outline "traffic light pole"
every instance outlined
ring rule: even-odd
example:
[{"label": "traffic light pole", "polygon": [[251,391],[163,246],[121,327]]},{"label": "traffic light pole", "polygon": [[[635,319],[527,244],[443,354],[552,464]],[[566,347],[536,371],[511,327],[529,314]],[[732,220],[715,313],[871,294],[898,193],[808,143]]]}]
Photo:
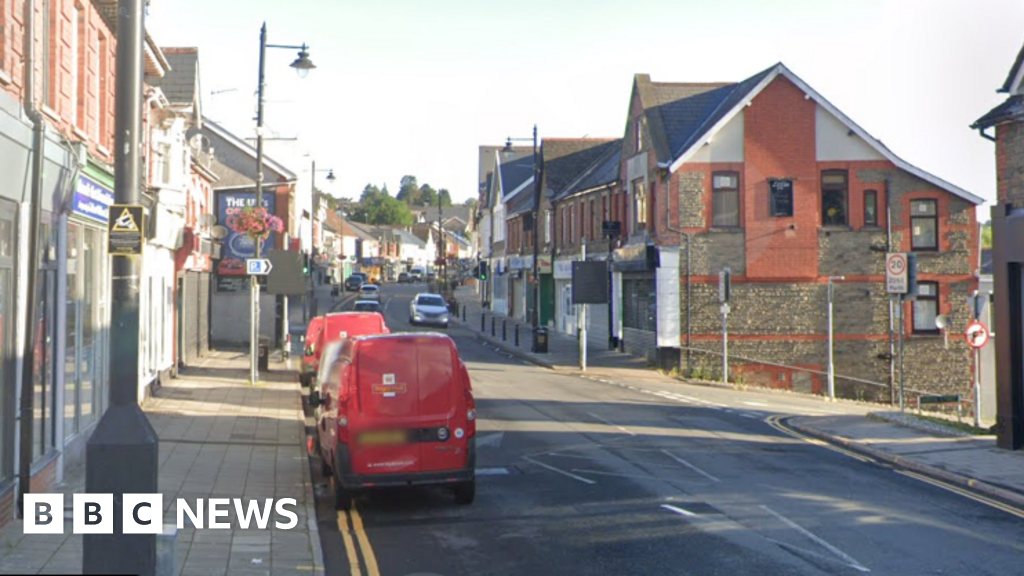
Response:
[{"label": "traffic light pole", "polygon": [[[111,263],[112,277],[109,368],[110,378],[110,407],[103,415],[86,445],[86,494],[114,494],[114,507],[110,512],[113,522],[112,534],[85,534],[81,569],[86,574],[137,574],[151,576],[156,572],[156,536],[152,534],[123,534],[123,495],[158,493],[158,436],[139,405],[139,352],[141,256],[114,256]],[[140,203],[142,119],[144,14],[144,0],[118,0],[116,64],[115,169],[115,204],[136,205]],[[152,521],[162,528],[162,513],[157,511]]]}]

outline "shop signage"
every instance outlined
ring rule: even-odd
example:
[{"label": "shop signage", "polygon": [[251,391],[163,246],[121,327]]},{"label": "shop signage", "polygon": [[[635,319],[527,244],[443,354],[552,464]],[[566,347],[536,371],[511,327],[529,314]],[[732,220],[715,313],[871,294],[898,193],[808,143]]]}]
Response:
[{"label": "shop signage", "polygon": [[573,304],[604,304],[608,302],[608,274],[606,262],[592,261],[579,261],[571,263],[572,269],[572,291],[571,295]]},{"label": "shop signage", "polygon": [[[246,260],[251,258],[268,257],[270,250],[274,247],[275,233],[271,232],[263,242],[260,256],[256,256],[256,241],[245,234],[236,232],[232,226],[235,218],[244,208],[256,205],[255,192],[218,192],[218,223],[228,229],[228,236],[223,239],[223,254],[217,269],[219,275],[246,277]],[[275,214],[276,200],[274,193],[264,193],[262,197],[262,204],[271,214]]]},{"label": "shop signage", "polygon": [[108,212],[110,207],[114,202],[114,196],[113,191],[85,175],[79,174],[72,205],[72,213],[103,224],[107,223],[109,217]]},{"label": "shop signage", "polygon": [[218,293],[233,292],[241,292],[249,288],[249,278],[246,276],[224,276],[218,275],[216,278],[216,290]]},{"label": "shop signage", "polygon": [[109,207],[108,226],[108,254],[115,256],[124,256],[141,255],[143,246],[144,215],[142,206],[134,205],[114,204]]},{"label": "shop signage", "polygon": [[554,278],[558,280],[570,280],[572,277],[572,260],[556,260],[554,264]]},{"label": "shop signage", "polygon": [[515,257],[509,257],[508,270],[521,270],[529,268],[532,268],[532,257]]},{"label": "shop signage", "polygon": [[538,259],[538,270],[540,274],[552,274],[552,261],[550,256],[541,255]]},{"label": "shop signage", "polygon": [[615,250],[614,257],[613,270],[621,272],[653,272],[658,266],[658,249],[654,246],[640,244],[626,247]]}]

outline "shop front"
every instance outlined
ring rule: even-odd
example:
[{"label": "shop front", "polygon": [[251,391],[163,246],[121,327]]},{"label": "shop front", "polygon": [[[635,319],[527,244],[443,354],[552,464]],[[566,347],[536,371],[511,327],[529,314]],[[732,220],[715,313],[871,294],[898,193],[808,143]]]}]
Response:
[{"label": "shop front", "polygon": [[[613,334],[622,349],[632,354],[653,358],[657,347],[658,294],[656,276],[658,252],[658,247],[640,244],[621,248],[615,251],[613,265],[613,327],[617,332]],[[676,306],[678,311],[678,300]]]},{"label": "shop front", "polygon": [[571,335],[575,335],[577,330],[576,307],[572,302],[572,257],[558,259],[554,261],[553,278],[554,284],[556,329],[560,332]]},{"label": "shop front", "polygon": [[540,277],[540,308],[539,325],[544,326],[553,327],[554,309],[554,287],[552,259],[551,255],[538,255],[538,273]]}]

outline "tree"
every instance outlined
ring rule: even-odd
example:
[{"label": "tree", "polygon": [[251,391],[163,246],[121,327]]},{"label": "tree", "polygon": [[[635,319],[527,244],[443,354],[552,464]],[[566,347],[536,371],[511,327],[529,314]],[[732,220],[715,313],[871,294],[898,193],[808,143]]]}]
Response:
[{"label": "tree", "polygon": [[983,249],[992,249],[993,245],[993,241],[992,234],[993,230],[991,221],[987,221],[982,227],[981,236],[981,244]]},{"label": "tree", "polygon": [[386,225],[407,226],[413,223],[414,217],[406,204],[394,198],[388,197],[383,197],[383,199],[374,206],[370,214],[370,224]]},{"label": "tree", "polygon": [[447,189],[442,188],[438,192],[438,196],[440,200],[441,206],[448,207],[452,206],[452,202],[450,194]]},{"label": "tree", "polygon": [[474,208],[478,206],[479,202],[477,198],[473,198],[471,197],[464,201],[463,205]]},{"label": "tree", "polygon": [[416,204],[419,202],[420,188],[418,185],[416,177],[411,175],[406,175],[401,180],[400,189],[396,197],[400,201],[404,202],[408,205]]},{"label": "tree", "polygon": [[364,203],[369,202],[375,199],[381,195],[381,190],[375,185],[371,184],[367,184],[364,188],[362,193],[360,197],[360,204]]},{"label": "tree", "polygon": [[419,190],[419,201],[415,204],[422,206],[436,206],[438,194],[429,184],[423,184]]}]

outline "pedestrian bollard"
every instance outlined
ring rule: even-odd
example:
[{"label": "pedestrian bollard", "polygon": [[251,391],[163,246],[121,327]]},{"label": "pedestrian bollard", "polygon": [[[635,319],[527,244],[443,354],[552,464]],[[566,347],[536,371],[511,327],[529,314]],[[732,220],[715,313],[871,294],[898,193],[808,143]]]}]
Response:
[{"label": "pedestrian bollard", "polygon": [[466,308],[467,307],[463,306],[461,311],[462,313],[462,320],[465,324],[467,315],[466,314]]},{"label": "pedestrian bollard", "polygon": [[491,318],[491,335],[493,338],[496,334],[495,318],[493,315]]},{"label": "pedestrian bollard", "polygon": [[514,342],[516,347],[519,347],[520,343],[520,335],[519,326],[517,323],[514,327]]},{"label": "pedestrian bollard", "polygon": [[507,319],[503,319],[502,326],[502,341],[507,341]]},{"label": "pedestrian bollard", "polygon": [[481,312],[481,323],[480,321],[481,326],[480,331],[483,332],[487,329],[485,324],[486,320],[484,312]]}]

